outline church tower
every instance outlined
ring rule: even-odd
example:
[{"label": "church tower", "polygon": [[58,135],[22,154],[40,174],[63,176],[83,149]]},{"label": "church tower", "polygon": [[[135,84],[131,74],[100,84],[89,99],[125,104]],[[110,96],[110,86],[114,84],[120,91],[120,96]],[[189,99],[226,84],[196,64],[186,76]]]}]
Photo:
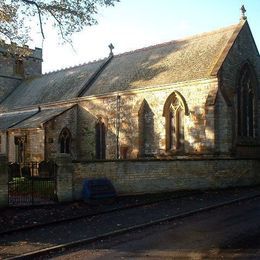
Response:
[{"label": "church tower", "polygon": [[0,102],[6,98],[23,80],[28,78],[40,76],[42,73],[42,49],[39,48],[31,49],[27,46],[21,46],[23,47],[18,46],[14,43],[8,44],[1,40],[0,45]]}]

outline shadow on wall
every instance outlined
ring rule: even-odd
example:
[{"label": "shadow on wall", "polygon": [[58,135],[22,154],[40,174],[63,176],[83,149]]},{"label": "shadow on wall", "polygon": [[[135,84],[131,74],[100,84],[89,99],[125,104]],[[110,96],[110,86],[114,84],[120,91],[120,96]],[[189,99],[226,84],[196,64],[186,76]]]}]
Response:
[{"label": "shadow on wall", "polygon": [[184,137],[185,153],[190,154],[213,154],[214,150],[215,140],[214,131],[213,126],[214,128],[214,122],[213,115],[210,115],[204,107],[205,106],[196,106],[190,109],[189,117],[188,115],[185,120],[186,126],[185,136]]},{"label": "shadow on wall", "polygon": [[68,153],[72,156],[72,160],[77,158],[78,148],[77,140],[79,137],[77,133],[77,106],[74,106],[55,117],[54,117],[44,123],[45,135],[45,160],[49,160],[56,156],[56,154],[61,153]]},{"label": "shadow on wall", "polygon": [[[177,153],[169,153],[165,152],[165,147],[160,147],[160,139],[161,134],[155,131],[154,113],[145,98],[141,104],[137,115],[132,114],[133,106],[129,99],[120,100],[116,97],[111,97],[100,99],[84,102],[79,106],[78,113],[79,118],[78,123],[79,134],[78,143],[80,160],[91,160],[96,159],[96,136],[95,127],[99,117],[105,125],[106,129],[106,155],[105,159],[117,159],[120,154],[120,159],[135,158],[155,157],[167,155],[173,156]],[[191,107],[189,115],[184,115],[184,150],[177,155],[200,154],[212,154],[214,146],[214,124],[209,124],[206,112],[203,106]],[[118,146],[117,140],[120,142]]]},{"label": "shadow on wall", "polygon": [[[115,118],[110,115],[110,111],[107,106],[103,104],[103,99],[91,101],[85,104],[81,104],[78,109],[78,140],[79,160],[92,160],[97,159],[96,148],[96,142],[98,137],[96,131],[96,126],[98,122],[104,123],[105,129],[105,133],[104,138],[106,139],[101,141],[105,146],[105,159],[116,159],[117,149],[116,121]],[[111,106],[115,106],[112,103]]]},{"label": "shadow on wall", "polygon": [[155,134],[154,123],[154,114],[146,100],[144,100],[139,111],[138,116],[132,113],[133,108],[132,103],[128,103],[128,99],[121,100],[116,97],[110,97],[112,98],[94,100],[83,103],[83,101],[79,107],[78,114],[79,118],[78,123],[79,135],[78,146],[80,151],[79,154],[79,159],[86,160],[96,159],[96,137],[95,126],[99,118],[102,118],[106,128],[106,159],[117,159],[118,154],[121,159],[156,156],[156,152],[159,147],[159,135]]},{"label": "shadow on wall", "polygon": [[139,135],[139,157],[143,158],[144,157],[154,157],[156,154],[156,152],[159,148],[159,136],[156,132],[155,134],[154,121],[154,114],[151,108],[146,100],[144,99],[142,103],[138,112],[138,117],[139,129],[138,127]]}]

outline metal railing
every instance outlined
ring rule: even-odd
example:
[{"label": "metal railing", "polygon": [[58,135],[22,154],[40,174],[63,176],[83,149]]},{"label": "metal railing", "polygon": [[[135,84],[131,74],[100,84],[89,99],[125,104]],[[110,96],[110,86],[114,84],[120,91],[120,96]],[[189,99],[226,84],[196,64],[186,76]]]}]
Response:
[{"label": "metal railing", "polygon": [[57,167],[55,163],[51,162],[30,162],[28,163],[15,163],[9,164],[9,169],[8,173],[9,175],[8,188],[9,206],[23,206],[38,205],[54,203],[57,201],[57,188],[56,175]]}]

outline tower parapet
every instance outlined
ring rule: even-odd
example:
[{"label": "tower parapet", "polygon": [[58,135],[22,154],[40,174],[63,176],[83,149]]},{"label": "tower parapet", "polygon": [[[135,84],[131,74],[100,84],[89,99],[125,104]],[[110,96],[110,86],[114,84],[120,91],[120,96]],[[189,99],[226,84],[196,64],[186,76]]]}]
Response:
[{"label": "tower parapet", "polygon": [[28,78],[31,77],[38,76],[42,74],[42,49],[39,48],[31,49],[26,45],[22,46],[19,46],[15,43],[9,44],[2,40],[0,40],[0,77]]}]

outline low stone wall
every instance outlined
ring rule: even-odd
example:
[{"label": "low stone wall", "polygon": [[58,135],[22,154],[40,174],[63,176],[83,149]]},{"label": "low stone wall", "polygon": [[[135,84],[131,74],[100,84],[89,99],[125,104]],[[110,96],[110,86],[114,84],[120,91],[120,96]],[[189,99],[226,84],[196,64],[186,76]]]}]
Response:
[{"label": "low stone wall", "polygon": [[7,157],[2,155],[0,155],[0,208],[3,207],[8,206],[8,176],[7,161]]},{"label": "low stone wall", "polygon": [[228,187],[254,185],[260,183],[260,160],[246,159],[179,159],[177,160],[171,160],[127,161],[107,161],[97,162],[74,163],[73,188],[74,199],[80,199],[84,179],[89,178],[89,179],[105,177],[112,181],[118,193],[124,195],[130,194],[164,192],[168,191],[183,190],[206,189],[224,188]]},{"label": "low stone wall", "polygon": [[64,153],[60,154],[61,153],[57,154],[55,158],[52,158],[55,160],[57,167],[57,193],[58,201],[61,202],[69,202],[73,201],[73,183],[72,179],[73,173],[73,168],[71,156],[67,154]]}]

